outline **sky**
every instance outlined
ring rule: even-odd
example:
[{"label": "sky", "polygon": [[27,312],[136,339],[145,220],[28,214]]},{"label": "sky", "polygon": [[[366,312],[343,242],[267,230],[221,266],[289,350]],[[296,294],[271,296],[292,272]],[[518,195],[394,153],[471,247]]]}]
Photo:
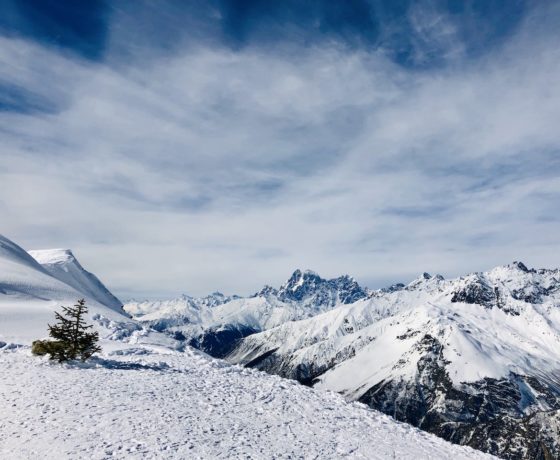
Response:
[{"label": "sky", "polygon": [[0,0],[0,232],[27,249],[70,247],[81,262],[121,298],[173,297],[182,293],[201,295],[218,290],[247,296],[266,284],[281,285],[296,268],[311,269],[327,278],[349,273],[369,288],[410,281],[425,271],[452,277],[520,260],[532,267],[559,267],[560,215],[560,5],[556,1],[490,0],[193,0],[177,1],[127,0],[77,2],[60,0]]}]

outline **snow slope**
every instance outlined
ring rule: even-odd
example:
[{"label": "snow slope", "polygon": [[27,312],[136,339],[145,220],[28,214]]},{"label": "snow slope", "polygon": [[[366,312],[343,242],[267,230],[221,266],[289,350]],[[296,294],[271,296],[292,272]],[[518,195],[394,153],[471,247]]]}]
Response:
[{"label": "snow slope", "polygon": [[0,350],[0,366],[3,376],[0,383],[0,457],[12,459],[64,459],[68,458],[117,459],[187,458],[191,459],[250,458],[390,459],[475,460],[492,458],[483,453],[451,444],[355,403],[349,405],[338,395],[310,389],[293,382],[208,358],[199,352],[188,350],[184,353],[158,353],[144,347],[119,352],[79,367],[70,365],[62,366],[29,355],[28,348]]},{"label": "snow slope", "polygon": [[32,298],[41,299],[46,299],[60,297],[67,297],[77,294],[74,289],[61,281],[54,278],[30,255],[15,243],[0,235],[0,295],[20,295]]},{"label": "snow slope", "polygon": [[74,256],[71,250],[67,249],[49,249],[45,250],[32,250],[28,252],[50,275],[68,285],[92,299],[117,311],[122,311],[122,302],[113,295],[101,282],[95,275],[85,270]]}]

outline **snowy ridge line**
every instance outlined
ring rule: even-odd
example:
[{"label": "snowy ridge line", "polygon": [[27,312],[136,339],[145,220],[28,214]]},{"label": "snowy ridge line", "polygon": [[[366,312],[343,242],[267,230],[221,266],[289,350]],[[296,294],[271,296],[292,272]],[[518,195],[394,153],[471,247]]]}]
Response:
[{"label": "snowy ridge line", "polygon": [[32,250],[27,252],[52,276],[57,279],[72,287],[78,291],[102,304],[122,313],[122,302],[111,293],[95,275],[85,270],[70,249],[49,249],[47,250]]}]

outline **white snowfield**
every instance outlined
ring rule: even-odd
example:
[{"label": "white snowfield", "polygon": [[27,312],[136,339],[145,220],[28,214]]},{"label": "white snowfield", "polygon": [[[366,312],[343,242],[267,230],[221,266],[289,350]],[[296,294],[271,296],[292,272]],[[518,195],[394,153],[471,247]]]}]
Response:
[{"label": "white snowfield", "polygon": [[248,459],[371,459],[458,460],[489,459],[493,457],[465,447],[456,446],[355,403],[348,404],[337,394],[310,389],[288,380],[214,360],[197,351],[160,353],[145,346],[115,352],[84,365],[62,365],[30,355],[29,349],[4,347],[0,352],[0,415],[0,458],[13,460],[24,459]]},{"label": "white snowfield", "polygon": [[47,250],[32,250],[28,252],[46,271],[54,277],[94,300],[115,310],[121,312],[122,302],[113,295],[101,282],[95,275],[85,270],[75,257],[71,250],[67,249],[51,249]]}]

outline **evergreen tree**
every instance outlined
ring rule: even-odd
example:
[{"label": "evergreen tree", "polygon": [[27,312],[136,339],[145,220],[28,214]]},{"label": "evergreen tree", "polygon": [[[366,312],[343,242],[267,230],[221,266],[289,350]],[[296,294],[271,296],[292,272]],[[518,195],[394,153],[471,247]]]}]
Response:
[{"label": "evergreen tree", "polygon": [[99,337],[98,332],[88,332],[94,326],[86,324],[84,317],[88,312],[84,299],[80,299],[73,307],[62,307],[63,313],[54,312],[58,323],[54,325],[48,325],[50,335],[55,341],[35,341],[33,344],[32,352],[40,355],[49,354],[52,359],[56,359],[60,362],[79,358],[84,361],[91,357],[95,353],[102,350],[97,344]]}]

